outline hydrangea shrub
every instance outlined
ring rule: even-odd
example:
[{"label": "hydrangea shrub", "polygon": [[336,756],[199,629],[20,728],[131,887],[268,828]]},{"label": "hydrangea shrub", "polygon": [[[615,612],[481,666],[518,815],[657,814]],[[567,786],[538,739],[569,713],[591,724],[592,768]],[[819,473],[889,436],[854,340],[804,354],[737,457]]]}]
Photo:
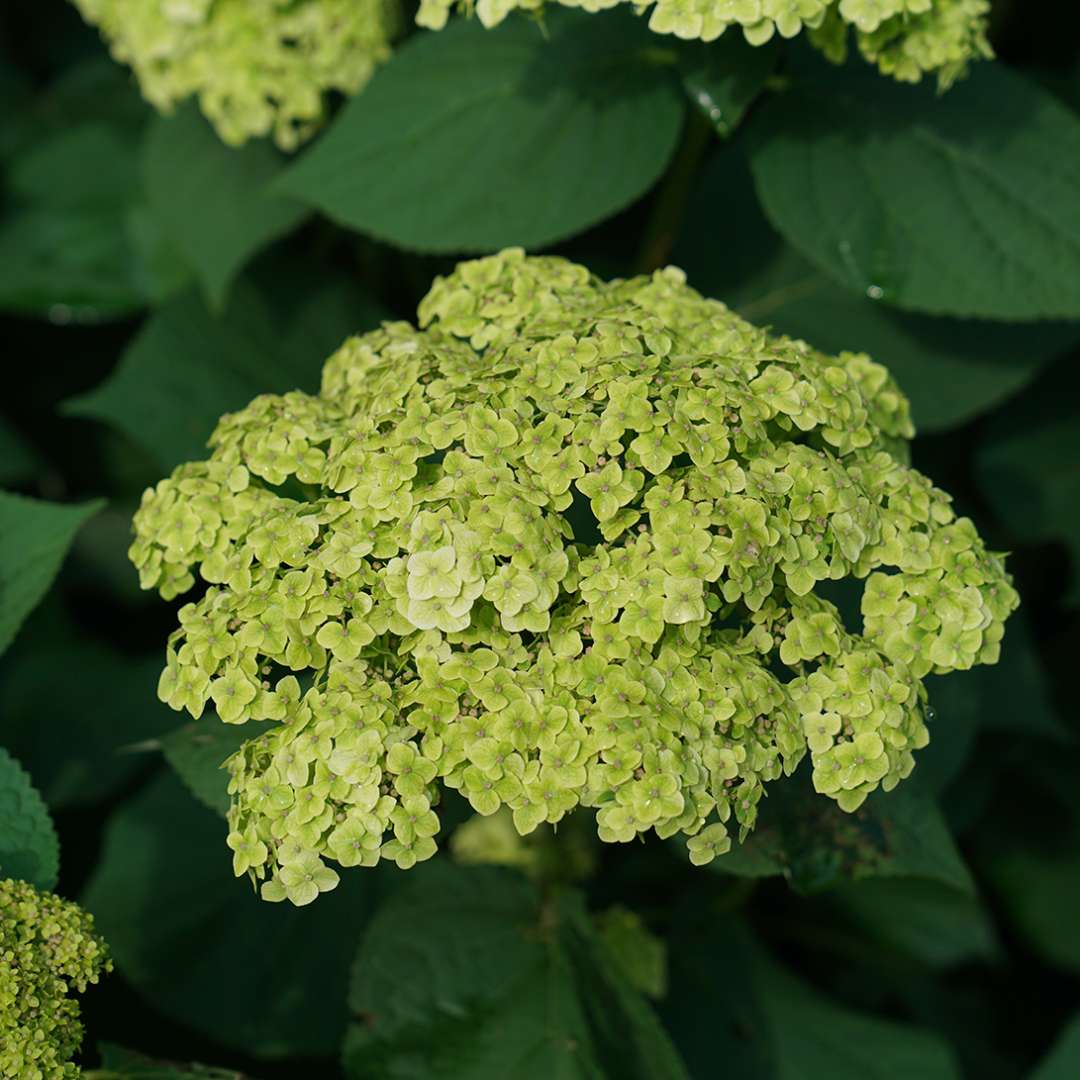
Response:
[{"label": "hydrangea shrub", "polygon": [[389,55],[389,44],[400,20],[399,0],[72,0],[87,21],[99,27],[117,60],[132,66],[146,100],[164,112],[193,96],[226,144],[241,144],[250,138],[271,134],[281,147],[292,150],[322,123],[326,92],[355,93]]},{"label": "hydrangea shrub", "polygon": [[[204,591],[180,609],[159,688],[162,699],[197,718],[209,705],[226,724],[250,723],[251,737],[230,760],[229,837],[236,873],[260,881],[264,898],[306,904],[339,881],[335,869],[392,860],[405,869],[435,853],[441,788],[455,788],[484,816],[507,806],[521,834],[588,806],[603,842],[685,833],[693,862],[706,863],[752,829],[764,788],[810,755],[816,790],[848,811],[907,777],[928,737],[923,676],[996,661],[1005,619],[1018,602],[1002,563],[931,482],[908,464],[909,405],[885,369],[862,354],[823,355],[804,342],[773,335],[690,289],[679,269],[605,283],[569,261],[511,250],[462,264],[420,303],[418,328],[400,321],[348,341],[326,362],[320,394],[264,395],[217,425],[208,460],[183,465],[143,496],[130,553],[144,586],[173,599],[202,582]],[[846,578],[862,579],[862,628],[847,626],[821,587]]]},{"label": "hydrangea shrub", "polygon": [[82,992],[112,967],[103,942],[93,929],[93,918],[72,903],[20,881],[0,880],[0,1076],[31,1080],[63,1080],[81,1075],[71,1060],[83,1040],[78,1004],[69,992]]},{"label": "hydrangea shrub", "polygon": [[[649,25],[652,30],[686,39],[714,40],[730,28],[739,28],[751,45],[763,45],[777,35],[790,39],[806,29],[815,45],[838,63],[846,57],[849,37],[853,35],[860,53],[884,73],[906,82],[918,82],[925,73],[937,73],[941,85],[946,86],[962,74],[973,59],[992,55],[986,35],[990,0],[552,0],[563,5],[593,12],[632,2],[636,10],[650,10]],[[486,27],[497,25],[513,10],[540,11],[547,0],[474,0],[428,0],[421,0],[418,23],[434,29],[442,29],[455,6],[473,11]]]}]

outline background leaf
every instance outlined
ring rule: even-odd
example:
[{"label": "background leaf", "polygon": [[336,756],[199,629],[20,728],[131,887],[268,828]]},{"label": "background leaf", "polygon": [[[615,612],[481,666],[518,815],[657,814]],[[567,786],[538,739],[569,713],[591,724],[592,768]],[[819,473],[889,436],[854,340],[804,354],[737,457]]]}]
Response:
[{"label": "background leaf", "polygon": [[166,470],[183,461],[203,457],[207,441],[219,418],[226,412],[241,408],[257,395],[299,389],[317,391],[323,362],[348,334],[373,328],[378,312],[363,296],[354,296],[351,318],[345,323],[338,289],[308,296],[294,295],[290,306],[272,308],[257,288],[244,282],[235,289],[227,312],[220,319],[211,314],[198,294],[188,293],[159,308],[134,339],[113,375],[99,387],[64,404],[66,412],[110,422],[152,453]]},{"label": "background leaf", "polygon": [[175,725],[175,715],[156,699],[156,687],[164,656],[157,648],[149,655],[122,650],[105,639],[89,638],[67,615],[42,609],[37,615],[49,615],[45,621],[35,616],[10,652],[10,661],[0,673],[0,741],[24,762],[53,810],[90,805],[110,797],[147,762],[147,755],[126,750],[131,744],[154,738]]},{"label": "background leaf", "polygon": [[9,646],[25,618],[41,599],[59,570],[67,550],[80,526],[104,504],[100,501],[73,506],[48,503],[0,491],[0,654]]},{"label": "background leaf", "polygon": [[530,1078],[619,1076],[622,1080],[684,1078],[683,1067],[645,1001],[624,983],[573,894],[542,899],[526,880],[503,870],[434,864],[417,873],[413,881],[381,907],[366,934],[356,964],[349,1000],[356,1021],[350,1029],[345,1052],[346,1071],[351,1078],[410,1077]]},{"label": "background leaf", "polygon": [[756,954],[752,966],[752,981],[773,1051],[776,1075],[784,1080],[814,1080],[826,1076],[840,1080],[957,1080],[961,1075],[946,1044],[929,1032],[841,1008],[789,974],[761,952]]},{"label": "background leaf", "polygon": [[756,828],[746,840],[708,865],[711,871],[750,878],[783,875],[800,891],[810,893],[827,889],[846,880],[873,877],[926,878],[970,894],[973,883],[937,805],[914,776],[891,792],[875,791],[856,812],[849,814],[810,790],[808,778],[803,773],[775,786],[763,803]]},{"label": "background leaf", "polygon": [[920,434],[948,429],[988,410],[1030,382],[1050,359],[1080,341],[1080,326],[1064,323],[1017,326],[904,313],[842,287],[782,240],[765,219],[755,197],[744,158],[736,149],[718,152],[703,171],[687,217],[687,225],[672,257],[697,289],[723,300],[749,320],[802,339],[827,352],[864,351],[888,367],[911,402],[914,421]]},{"label": "background leaf", "polygon": [[345,873],[338,888],[322,897],[316,909],[264,903],[246,882],[233,877],[223,820],[194,801],[176,778],[165,771],[112,816],[98,864],[82,898],[109,944],[121,975],[160,1010],[225,1046],[242,1047],[263,1056],[334,1054],[346,1023],[345,997],[349,962],[373,904],[378,876],[373,872]]},{"label": "background leaf", "polygon": [[195,1064],[190,1065],[158,1061],[144,1055],[110,1044],[104,1044],[99,1048],[102,1059],[102,1068],[98,1070],[83,1071],[84,1080],[245,1080],[242,1073]]},{"label": "background leaf", "polygon": [[796,80],[788,92],[768,103],[754,121],[751,160],[759,196],[772,222],[808,258],[849,289],[904,308],[935,313],[1003,319],[1080,318],[1080,296],[1072,285],[1080,273],[1080,202],[1076,200],[1075,178],[1080,168],[1080,119],[1047,91],[1001,64],[981,64],[947,94],[937,97],[930,86],[910,89],[854,65],[837,72],[818,64],[810,77]]},{"label": "background leaf", "polygon": [[181,252],[202,285],[212,309],[222,309],[230,285],[239,270],[258,251],[296,226],[308,213],[303,206],[270,194],[268,185],[279,172],[284,159],[265,141],[251,142],[238,149],[223,144],[192,103],[170,117],[158,117],[149,127],[141,155],[148,205],[173,245]]},{"label": "background leaf", "polygon": [[286,173],[278,188],[320,209],[339,223],[410,249],[431,252],[488,251],[514,244],[537,249],[567,237],[619,211],[652,187],[675,148],[683,111],[673,73],[674,51],[665,56],[643,22],[624,11],[594,15],[553,9],[545,14],[545,32],[525,19],[511,19],[488,32],[475,20],[454,21],[445,31],[412,37],[338,118],[329,132]]},{"label": "background leaf", "polygon": [[247,740],[257,734],[252,730],[257,724],[224,724],[214,714],[209,714],[170,731],[160,739],[166,760],[195,797],[205,806],[224,817],[227,812],[231,801],[227,793],[229,774],[222,767],[223,762]]},{"label": "background leaf", "polygon": [[778,50],[772,45],[750,46],[740,34],[728,34],[709,44],[698,42],[687,43],[680,55],[679,66],[685,91],[693,103],[708,119],[717,133],[724,138],[730,137],[738,127],[749,108],[762,92],[778,61]]},{"label": "background leaf", "polygon": [[1080,413],[1072,395],[1061,395],[1053,386],[1038,388],[998,420],[976,462],[985,495],[1013,535],[1021,535],[1024,542],[1059,541],[1065,545],[1072,559],[1067,598],[1071,604],[1080,603]]},{"label": "background leaf", "polygon": [[1067,1026],[1045,1060],[1041,1062],[1038,1068],[1031,1076],[1031,1080],[1070,1080],[1080,1074],[1080,1013]]},{"label": "background leaf", "polygon": [[59,869],[59,843],[45,804],[32,784],[29,776],[9,753],[0,746],[0,878],[12,878],[26,881],[40,889],[51,890],[56,886]]}]

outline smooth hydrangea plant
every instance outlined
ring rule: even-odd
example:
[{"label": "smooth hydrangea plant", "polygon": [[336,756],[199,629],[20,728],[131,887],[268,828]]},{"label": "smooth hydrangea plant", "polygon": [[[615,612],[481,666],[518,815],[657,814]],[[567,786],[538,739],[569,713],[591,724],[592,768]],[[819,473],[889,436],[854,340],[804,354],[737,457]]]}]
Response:
[{"label": "smooth hydrangea plant", "polygon": [[907,82],[918,82],[925,73],[937,73],[941,86],[947,86],[963,73],[971,60],[992,55],[986,36],[990,0],[474,0],[421,0],[417,22],[432,29],[442,29],[454,7],[474,12],[486,27],[497,25],[513,10],[540,11],[548,1],[593,12],[629,3],[639,11],[651,11],[648,24],[652,30],[686,39],[714,40],[730,28],[740,29],[751,45],[762,45],[777,35],[790,39],[806,29],[815,45],[837,62],[844,60],[852,33],[861,54],[886,74]]},{"label": "smooth hydrangea plant", "polygon": [[[572,262],[511,251],[466,263],[434,286],[419,307],[419,328],[400,321],[346,342],[326,364],[320,393],[260,397],[216,427],[208,460],[184,465],[142,497],[130,553],[144,585],[171,599],[200,586],[170,639],[159,693],[173,708],[250,726],[251,737],[229,761],[234,871],[259,879],[264,898],[306,904],[339,881],[332,866],[369,866],[388,858],[405,869],[435,853],[441,788],[455,788],[484,816],[507,806],[521,834],[590,806],[602,841],[686,834],[692,861],[705,864],[752,828],[764,787],[810,755],[816,789],[848,811],[907,776],[928,737],[922,676],[994,661],[1015,594],[1001,564],[945,495],[906,462],[909,406],[885,369],[859,353],[828,357],[803,342],[774,336],[691,290],[677,268],[607,284]],[[821,587],[846,578],[862,579],[862,628],[846,625]]]},{"label": "smooth hydrangea plant", "polygon": [[81,1074],[70,1060],[80,1047],[82,1036],[78,1004],[69,992],[83,992],[89,983],[96,983],[101,973],[112,969],[104,944],[94,931],[92,917],[73,904],[21,881],[0,880],[0,1077],[22,1080],[66,1080]]},{"label": "smooth hydrangea plant", "polygon": [[400,18],[399,0],[72,0],[87,21],[99,27],[117,60],[132,66],[145,98],[157,109],[168,112],[183,100],[193,96],[226,144],[240,144],[251,138],[270,134],[283,149],[292,149],[321,125],[327,91],[357,92],[389,53],[389,44]]}]

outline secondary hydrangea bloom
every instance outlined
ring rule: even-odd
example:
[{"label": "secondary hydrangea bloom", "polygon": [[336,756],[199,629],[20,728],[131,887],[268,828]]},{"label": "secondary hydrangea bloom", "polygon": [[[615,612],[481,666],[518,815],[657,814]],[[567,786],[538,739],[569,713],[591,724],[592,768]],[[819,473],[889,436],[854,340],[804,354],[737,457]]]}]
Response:
[{"label": "secondary hydrangea bloom", "polygon": [[400,16],[398,0],[73,0],[86,20],[100,28],[116,59],[133,67],[145,98],[160,111],[170,111],[177,103],[193,96],[225,142],[236,145],[250,138],[271,134],[282,148],[293,149],[321,124],[326,91],[354,94],[369,79],[376,66],[389,55],[389,45]]},{"label": "secondary hydrangea bloom", "polygon": [[0,880],[0,1077],[58,1080],[80,1076],[79,1070],[70,1060],[79,1048],[82,1038],[78,1004],[69,991],[82,992],[104,972],[112,969],[103,943],[93,930],[93,918],[73,904],[21,881]]},{"label": "secondary hydrangea bloom", "polygon": [[[252,736],[230,760],[230,840],[237,874],[252,873],[267,898],[307,903],[339,880],[328,863],[369,866],[384,858],[407,868],[435,853],[440,787],[456,788],[484,816],[508,806],[521,834],[592,806],[602,841],[630,841],[643,832],[688,835],[691,860],[702,864],[730,846],[729,827],[751,830],[764,787],[810,754],[816,788],[848,810],[906,777],[927,737],[923,675],[996,660],[1005,618],[1018,602],[1000,561],[925,477],[906,464],[909,406],[883,367],[861,354],[823,355],[803,342],[772,336],[690,289],[678,269],[606,284],[570,262],[511,251],[467,263],[436,283],[419,307],[419,329],[401,321],[347,341],[325,365],[321,393],[260,397],[216,427],[209,460],[184,465],[142,497],[131,554],[144,585],[171,599],[194,587],[198,572],[208,588],[180,610],[159,689],[164,701],[197,717],[210,702],[224,723],[250,723]],[[817,587],[843,578],[865,579],[863,633],[847,625]]]},{"label": "secondary hydrangea bloom", "polygon": [[[552,0],[567,6],[594,12],[621,4],[633,4],[637,11],[651,10],[649,25],[652,30],[686,39],[714,40],[730,28],[740,28],[749,44],[762,45],[777,35],[790,39],[806,29],[815,45],[839,63],[846,55],[849,35],[853,34],[860,52],[883,72],[903,81],[918,82],[924,73],[934,72],[945,87],[963,73],[971,60],[992,55],[986,34],[990,0]],[[514,10],[539,11],[546,0],[475,0],[421,0],[417,21],[433,30],[443,28],[453,7],[474,10],[485,27],[495,26]]]}]

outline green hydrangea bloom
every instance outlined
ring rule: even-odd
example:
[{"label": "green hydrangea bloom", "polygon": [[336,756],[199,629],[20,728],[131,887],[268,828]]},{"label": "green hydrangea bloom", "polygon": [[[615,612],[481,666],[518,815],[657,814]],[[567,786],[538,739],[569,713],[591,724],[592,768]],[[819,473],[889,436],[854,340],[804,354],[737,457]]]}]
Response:
[{"label": "green hydrangea bloom", "polygon": [[77,1002],[68,992],[82,992],[112,967],[101,939],[93,931],[93,918],[73,904],[21,881],[0,880],[0,1077],[33,1080],[59,1080],[80,1076],[80,1069],[70,1061],[83,1040]]},{"label": "green hydrangea bloom", "polygon": [[[623,3],[633,4],[636,11],[651,10],[649,25],[652,30],[686,39],[714,40],[730,28],[739,28],[751,45],[762,45],[778,35],[790,39],[806,29],[815,45],[838,63],[845,58],[849,36],[853,34],[860,52],[884,73],[903,81],[918,82],[925,73],[936,73],[943,88],[963,74],[971,60],[992,55],[986,35],[990,0],[550,0],[557,3],[594,12]],[[476,14],[485,27],[495,26],[514,10],[537,12],[546,0],[421,0],[417,21],[423,26],[441,30],[455,6]]]},{"label": "green hydrangea bloom", "polygon": [[[848,810],[906,777],[927,737],[923,676],[996,660],[1005,618],[1018,602],[999,557],[987,551],[968,519],[956,519],[947,496],[906,463],[909,406],[884,368],[860,354],[824,355],[803,342],[770,335],[689,288],[678,269],[606,284],[568,261],[511,250],[462,264],[420,303],[418,329],[402,321],[346,342],[326,364],[320,395],[263,396],[218,424],[209,460],[182,466],[143,496],[130,553],[144,585],[170,599],[194,587],[197,572],[209,588],[181,609],[159,688],[164,701],[197,717],[210,701],[226,723],[252,722],[252,736],[230,760],[230,840],[237,872],[264,881],[263,895],[305,903],[338,882],[325,860],[366,867],[388,857],[404,868],[435,853],[440,788],[456,788],[482,816],[507,807],[520,834],[591,806],[602,841],[627,842],[644,832],[688,835],[695,864],[727,850],[732,822],[743,836],[753,825],[764,787],[810,755],[816,788]],[[848,576],[864,580],[865,632],[856,634],[815,588]]]},{"label": "green hydrangea bloom", "polygon": [[164,113],[193,95],[226,144],[238,145],[253,137],[269,135],[284,149],[293,149],[322,123],[326,91],[357,92],[389,53],[389,44],[400,20],[399,0],[73,0],[85,19],[100,28],[116,59],[133,67],[146,100]]}]

